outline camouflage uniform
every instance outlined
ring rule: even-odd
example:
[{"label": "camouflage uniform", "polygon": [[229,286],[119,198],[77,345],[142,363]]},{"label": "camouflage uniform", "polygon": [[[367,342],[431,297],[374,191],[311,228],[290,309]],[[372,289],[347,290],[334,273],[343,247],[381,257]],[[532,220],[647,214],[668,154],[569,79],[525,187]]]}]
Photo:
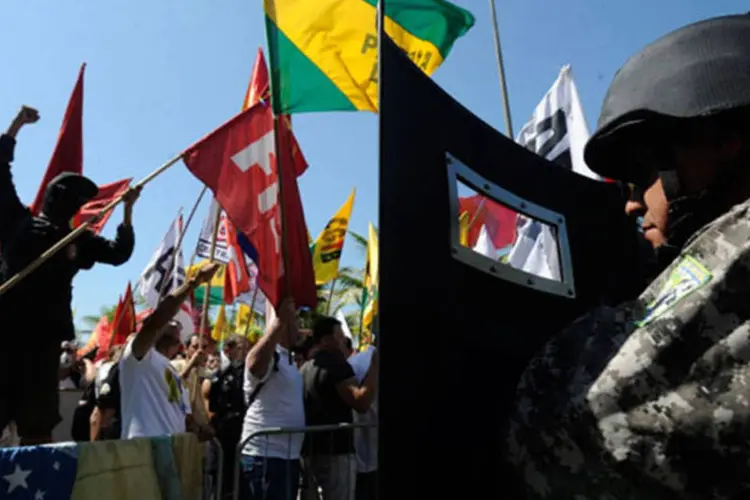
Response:
[{"label": "camouflage uniform", "polygon": [[520,382],[516,408],[507,437],[507,458],[517,467],[529,489],[527,498],[576,500],[729,499],[750,490],[750,272],[750,201],[738,206],[700,231],[675,262],[645,290],[638,300],[615,308],[602,307],[581,318],[552,340],[530,364]]}]

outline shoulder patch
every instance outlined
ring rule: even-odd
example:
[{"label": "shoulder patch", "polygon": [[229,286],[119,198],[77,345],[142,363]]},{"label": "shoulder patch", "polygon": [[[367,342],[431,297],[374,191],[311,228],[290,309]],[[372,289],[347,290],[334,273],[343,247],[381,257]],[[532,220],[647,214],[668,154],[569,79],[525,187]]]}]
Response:
[{"label": "shoulder patch", "polygon": [[657,319],[686,297],[702,287],[712,279],[712,275],[698,260],[690,256],[685,256],[673,270],[656,297],[647,307],[645,316],[636,326],[643,327]]},{"label": "shoulder patch", "polygon": [[101,388],[100,391],[100,395],[106,395],[110,393],[111,392],[111,388],[109,383],[104,383]]}]

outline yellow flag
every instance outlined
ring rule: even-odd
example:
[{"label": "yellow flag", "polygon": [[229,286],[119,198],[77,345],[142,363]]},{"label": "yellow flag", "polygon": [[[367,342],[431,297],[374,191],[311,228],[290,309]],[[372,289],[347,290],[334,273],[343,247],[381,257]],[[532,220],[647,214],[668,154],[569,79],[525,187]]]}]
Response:
[{"label": "yellow flag", "polygon": [[214,326],[212,333],[212,339],[218,342],[222,340],[224,336],[224,332],[226,329],[227,323],[224,303],[220,307]]},{"label": "yellow flag", "polygon": [[341,255],[349,222],[353,208],[356,191],[354,188],[347,200],[330,220],[315,242],[313,251],[312,260],[315,274],[316,284],[322,285],[337,278]]},{"label": "yellow flag", "polygon": [[461,246],[468,247],[468,243],[469,221],[470,217],[468,212],[464,210],[459,217],[459,242]]},{"label": "yellow flag", "polygon": [[238,306],[236,318],[236,331],[240,333],[244,333],[247,328],[247,326],[251,319],[251,306],[244,304],[239,304]]},{"label": "yellow flag", "polygon": [[370,222],[368,232],[368,241],[367,258],[364,281],[365,293],[365,299],[363,302],[363,326],[362,330],[365,335],[369,337],[372,333],[373,322],[374,318],[377,313],[378,299],[379,265],[379,246],[378,235],[372,223]]},{"label": "yellow flag", "polygon": [[[211,288],[218,287],[223,289],[224,284],[225,280],[224,276],[226,268],[227,267],[222,264],[214,275],[210,283]],[[194,265],[187,268],[186,273],[188,278],[192,277],[204,264],[208,263],[208,260],[201,260]]]}]

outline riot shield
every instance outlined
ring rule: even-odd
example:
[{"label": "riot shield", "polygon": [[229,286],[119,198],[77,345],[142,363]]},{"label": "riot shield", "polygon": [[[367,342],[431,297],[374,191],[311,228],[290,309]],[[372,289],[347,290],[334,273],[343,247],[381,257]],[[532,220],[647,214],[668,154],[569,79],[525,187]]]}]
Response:
[{"label": "riot shield", "polygon": [[[411,63],[405,54],[389,40],[384,40],[381,50],[380,99],[380,282],[379,347],[381,351],[379,472],[381,477],[380,498],[523,498],[515,492],[513,473],[502,461],[505,423],[519,377],[530,358],[549,338],[600,301],[616,302],[638,292],[631,267],[637,254],[635,225],[624,216],[624,196],[619,186],[587,179],[542,159],[491,128],[450,97]],[[463,186],[555,229],[562,277],[559,281],[540,278],[479,254],[460,244],[457,199]]]}]

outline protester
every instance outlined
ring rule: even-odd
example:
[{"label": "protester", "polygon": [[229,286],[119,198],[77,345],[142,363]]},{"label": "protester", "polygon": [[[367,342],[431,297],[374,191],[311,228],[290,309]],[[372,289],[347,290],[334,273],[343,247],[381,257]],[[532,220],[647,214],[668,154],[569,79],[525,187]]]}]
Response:
[{"label": "protester", "polygon": [[[355,500],[378,500],[378,428],[377,395],[367,412],[363,413],[353,411],[353,423],[365,425],[363,427],[354,429],[354,444],[357,460],[357,472]],[[359,384],[363,383],[369,371],[375,349],[371,344],[362,351],[348,358],[347,362],[351,365]],[[372,343],[377,343],[375,338]]]},{"label": "protester", "polygon": [[525,482],[526,498],[553,499],[730,499],[746,497],[750,489],[750,477],[745,473],[750,456],[747,434],[750,411],[747,403],[750,343],[747,331],[750,261],[750,119],[750,15],[721,17],[689,25],[656,41],[625,63],[607,91],[597,131],[586,146],[585,157],[590,168],[603,176],[636,184],[644,193],[640,209],[646,208],[643,228],[665,270],[634,302],[596,309],[553,338],[527,368],[520,382],[509,431],[507,456]]},{"label": "protester", "polygon": [[[278,316],[267,328],[267,332],[248,353],[244,378],[244,389],[248,406],[243,425],[242,440],[247,440],[254,432],[271,427],[303,427],[305,423],[302,376],[294,363],[290,361],[290,350],[299,338],[298,321],[293,299],[285,299],[279,307]],[[242,451],[242,469],[241,498],[253,500],[296,500],[299,480],[299,463],[303,434],[259,436],[249,439]]]},{"label": "protester", "polygon": [[127,344],[119,364],[122,410],[122,439],[138,437],[163,436],[189,431],[195,432],[203,439],[211,436],[210,431],[203,426],[195,424],[192,419],[189,399],[180,375],[169,360],[181,349],[180,329],[173,319],[188,296],[200,285],[209,281],[218,269],[217,264],[207,264],[181,286],[169,294],[157,307],[144,322],[140,330]]},{"label": "protester", "polygon": [[229,336],[225,342],[223,351],[230,361],[230,365],[221,370],[209,381],[204,381],[204,391],[207,395],[209,413],[211,417],[211,424],[221,445],[224,457],[223,482],[222,499],[234,491],[234,466],[237,447],[241,438],[243,422],[247,408],[243,386],[244,382],[245,361],[248,343],[245,338],[236,334]]},{"label": "protester", "polygon": [[[71,308],[72,279],[80,269],[89,269],[97,262],[120,265],[128,261],[134,248],[134,235],[131,222],[133,205],[138,197],[138,190],[130,190],[125,197],[124,218],[115,241],[110,241],[86,231],[77,239],[0,297],[0,311],[7,331],[22,331],[26,325],[17,323],[23,316],[20,311],[36,310],[34,330],[39,333],[31,343],[25,336],[9,336],[0,355],[0,429],[13,419],[16,423],[23,444],[34,444],[51,442],[52,430],[60,420],[58,394],[60,342],[74,339],[74,328]],[[64,173],[52,180],[46,189],[42,213],[36,218],[20,200],[13,185],[10,169],[17,135],[22,128],[39,120],[38,111],[24,106],[0,140],[0,282],[5,282],[21,271],[71,231],[70,221],[84,204],[96,196],[98,188],[91,180],[76,174]]]},{"label": "protester", "polygon": [[187,389],[192,413],[192,417],[196,424],[203,426],[208,426],[210,421],[207,402],[203,396],[202,385],[207,376],[206,371],[206,363],[208,355],[212,353],[215,347],[213,339],[208,336],[195,333],[190,336],[185,353],[187,359],[172,359],[171,364],[179,373],[183,383]]},{"label": "protester", "polygon": [[[327,425],[353,422],[352,409],[362,413],[369,411],[375,396],[377,376],[377,355],[373,354],[370,368],[362,383],[358,381],[352,368],[347,362],[348,353],[344,334],[339,320],[329,317],[321,317],[316,320],[312,334],[316,350],[312,356],[301,368],[304,390],[305,418],[308,426]],[[355,494],[357,466],[352,429],[346,429],[329,432],[319,432],[308,434],[305,439],[303,453],[306,482],[305,499],[318,499],[318,489],[322,490],[323,498],[334,500],[352,500]]]}]

